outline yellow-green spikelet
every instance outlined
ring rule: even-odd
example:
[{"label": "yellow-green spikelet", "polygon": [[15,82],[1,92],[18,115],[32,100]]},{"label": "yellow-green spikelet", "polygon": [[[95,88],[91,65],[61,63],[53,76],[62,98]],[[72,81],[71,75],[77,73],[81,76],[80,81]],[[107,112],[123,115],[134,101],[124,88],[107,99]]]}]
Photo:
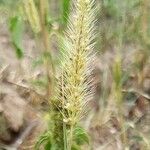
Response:
[{"label": "yellow-green spikelet", "polygon": [[63,106],[65,111],[63,115],[66,122],[68,118],[69,123],[76,124],[76,122],[78,122],[81,116],[83,110],[85,109],[84,106],[89,99],[89,96],[92,96],[93,89],[91,87],[91,79],[90,77],[92,68],[93,56],[93,48],[94,44],[93,40],[95,39],[95,17],[95,12],[94,1],[92,0],[75,0],[73,7],[73,13],[70,18],[67,32],[66,33],[66,42],[69,44],[65,47],[64,58],[64,62],[62,62],[62,69],[63,84],[60,84],[62,81],[62,78],[59,84],[58,90],[57,94],[58,93],[62,93],[56,97],[58,100],[63,103]]},{"label": "yellow-green spikelet", "polygon": [[35,0],[24,0],[23,5],[24,5],[24,9],[27,19],[31,26],[32,30],[36,33],[40,32],[41,30],[40,22],[40,18],[35,4],[34,1]]}]

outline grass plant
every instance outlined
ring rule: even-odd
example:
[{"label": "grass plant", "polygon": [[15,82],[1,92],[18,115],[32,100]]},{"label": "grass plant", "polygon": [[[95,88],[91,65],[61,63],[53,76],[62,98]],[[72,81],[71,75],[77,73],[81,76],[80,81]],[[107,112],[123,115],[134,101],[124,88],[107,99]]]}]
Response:
[{"label": "grass plant", "polygon": [[[86,133],[79,125],[79,121],[83,116],[86,110],[86,106],[88,102],[91,98],[93,93],[93,88],[91,75],[92,69],[91,65],[93,61],[93,52],[92,50],[94,46],[95,32],[95,19],[94,15],[95,11],[94,0],[76,0],[72,6],[72,13],[70,17],[69,24],[67,30],[65,39],[67,44],[64,49],[63,56],[63,61],[60,68],[61,73],[56,81],[56,90],[53,96],[52,101],[52,112],[51,110],[53,125],[51,134],[52,136],[52,147],[56,149],[61,149],[68,150],[75,149],[80,149],[80,144],[84,143],[83,141],[88,142],[87,138]],[[81,142],[78,138],[82,139]],[[77,139],[75,136],[79,136]]]}]

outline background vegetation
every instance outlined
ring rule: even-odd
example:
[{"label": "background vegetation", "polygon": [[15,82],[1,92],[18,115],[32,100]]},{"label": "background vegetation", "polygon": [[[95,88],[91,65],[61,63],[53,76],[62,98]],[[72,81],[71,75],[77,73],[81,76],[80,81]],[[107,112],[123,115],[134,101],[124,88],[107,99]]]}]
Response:
[{"label": "background vegetation", "polygon": [[[58,109],[49,102],[53,95],[56,84],[54,81],[56,74],[61,73],[59,67],[64,59],[61,54],[65,52],[64,49],[67,44],[65,40],[64,32],[67,30],[69,16],[72,14],[71,7],[71,0],[33,0],[25,0],[0,0],[0,22],[1,26],[0,33],[0,109],[0,144],[3,149],[8,149],[8,147],[13,147],[23,149],[29,149],[33,150],[36,143],[36,148],[39,149],[45,148],[50,149],[51,145],[54,145],[54,149],[58,149],[56,145],[56,141],[61,145],[64,138],[59,131],[63,129],[59,125],[59,118],[61,114]],[[146,150],[150,150],[150,69],[150,22],[149,9],[150,7],[149,0],[97,0],[95,15],[97,21],[94,27],[97,31],[91,36],[96,37],[94,51],[96,54],[92,68],[92,81],[95,88],[95,93],[91,101],[85,107],[87,112],[78,124],[74,131],[73,144],[72,149],[76,150],[87,148],[95,150],[124,149],[137,150],[135,149]],[[14,116],[9,114],[17,114],[18,107],[22,115],[21,123],[19,124],[13,121]],[[14,104],[8,101],[13,95],[15,100]],[[24,105],[17,101],[18,98],[22,99]],[[22,142],[18,146],[17,142],[20,138]]]}]

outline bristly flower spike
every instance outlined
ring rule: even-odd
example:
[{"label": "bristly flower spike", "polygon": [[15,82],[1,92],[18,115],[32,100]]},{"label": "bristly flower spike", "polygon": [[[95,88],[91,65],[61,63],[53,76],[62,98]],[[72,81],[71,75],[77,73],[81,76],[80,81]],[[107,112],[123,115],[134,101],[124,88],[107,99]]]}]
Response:
[{"label": "bristly flower spike", "polygon": [[95,17],[95,11],[96,9],[94,0],[75,0],[72,7],[72,13],[70,17],[68,28],[65,39],[67,44],[63,55],[64,57],[61,70],[62,70],[61,78],[58,79],[57,97],[55,98],[58,100],[63,104],[64,112],[65,119],[69,117],[71,124],[75,124],[80,120],[81,116],[83,110],[86,110],[82,107],[85,107],[87,102],[91,98],[94,91],[93,90],[92,80],[91,75],[93,67],[92,65],[94,60],[94,54],[93,50],[95,42],[94,41],[96,35],[95,26],[96,21],[94,15]]}]

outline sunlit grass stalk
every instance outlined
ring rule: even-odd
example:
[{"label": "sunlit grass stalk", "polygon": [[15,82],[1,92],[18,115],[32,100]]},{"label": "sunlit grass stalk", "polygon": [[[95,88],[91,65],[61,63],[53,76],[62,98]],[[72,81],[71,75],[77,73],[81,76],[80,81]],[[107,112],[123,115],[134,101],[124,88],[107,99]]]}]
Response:
[{"label": "sunlit grass stalk", "polygon": [[52,97],[52,94],[54,90],[53,88],[54,86],[54,76],[55,72],[54,65],[52,58],[52,52],[50,48],[50,42],[49,38],[50,38],[49,34],[49,30],[47,26],[48,7],[48,0],[39,0],[39,5],[40,19],[41,31],[41,35],[43,43],[44,48],[43,51],[43,52],[45,55],[46,56],[44,62],[46,72],[47,80],[48,80],[47,87],[47,92],[46,96],[50,98]]},{"label": "sunlit grass stalk", "polygon": [[120,54],[118,53],[115,60],[113,68],[113,81],[114,79],[113,86],[113,91],[114,97],[116,101],[117,111],[117,116],[119,117],[119,121],[121,129],[122,135],[121,133],[121,138],[122,142],[124,145],[125,147],[127,144],[127,135],[125,131],[125,120],[123,114],[123,101],[122,86],[123,83],[122,82],[123,77],[122,66],[122,60]]},{"label": "sunlit grass stalk", "polygon": [[40,32],[41,31],[40,20],[37,8],[36,8],[34,0],[25,0],[23,1],[24,7],[24,9],[27,19],[29,22],[33,31],[36,33]]},{"label": "sunlit grass stalk", "polygon": [[143,38],[147,38],[148,24],[148,0],[142,0],[141,11],[142,14],[141,19],[141,26],[142,34]]},{"label": "sunlit grass stalk", "polygon": [[148,55],[146,45],[149,45],[150,41],[149,42],[148,31],[149,33],[148,29],[149,27],[148,14],[149,16],[148,10],[149,12],[148,7],[149,7],[148,4],[148,0],[142,0],[141,3],[141,10],[140,8],[141,12],[140,10],[141,16],[141,37],[143,42],[144,40],[144,47],[142,51],[141,52],[137,52],[136,61],[137,65],[139,66],[137,75],[138,81],[138,88],[141,88],[143,86],[144,78],[144,66],[148,57],[147,57]]},{"label": "sunlit grass stalk", "polygon": [[53,81],[54,81],[53,77],[55,73],[54,64],[52,58],[52,52],[50,48],[50,39],[49,41],[50,35],[49,30],[47,26],[48,8],[48,0],[38,0],[38,2],[39,6],[36,5],[34,0],[24,0],[23,2],[23,6],[27,20],[29,23],[34,33],[36,38],[40,38],[40,42],[42,43],[42,49],[41,51],[44,59],[43,61],[45,68],[45,70],[48,82],[47,83],[47,88],[46,97],[51,97],[54,89],[53,90],[54,85]]},{"label": "sunlit grass stalk", "polygon": [[84,110],[85,112],[87,102],[89,101],[93,93],[93,89],[91,83],[91,77],[90,77],[92,69],[93,53],[92,49],[93,49],[94,44],[93,40],[95,39],[95,19],[94,15],[95,9],[93,0],[76,0],[73,4],[73,13],[70,18],[67,32],[66,33],[66,38],[67,44],[65,48],[64,57],[64,62],[62,62],[62,75],[63,81],[60,77],[58,80],[58,84],[56,100],[58,100],[61,104],[62,109],[60,110],[62,114],[63,118],[63,122],[65,129],[67,133],[67,150],[71,150],[73,143],[73,132],[75,127],[78,123],[82,117]]}]

